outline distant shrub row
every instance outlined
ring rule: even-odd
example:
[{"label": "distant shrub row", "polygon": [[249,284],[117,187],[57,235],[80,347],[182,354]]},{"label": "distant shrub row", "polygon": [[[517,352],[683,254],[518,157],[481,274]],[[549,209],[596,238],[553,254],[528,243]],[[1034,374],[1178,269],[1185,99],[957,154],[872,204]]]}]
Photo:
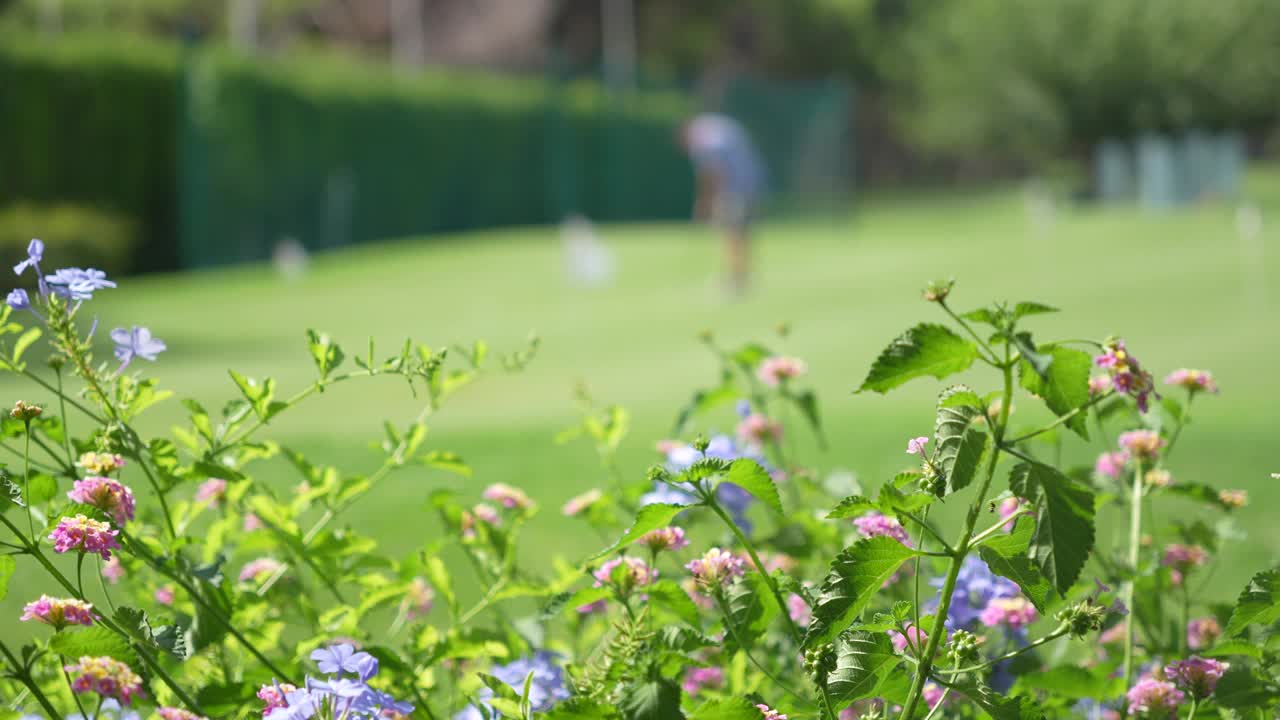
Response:
[{"label": "distant shrub row", "polygon": [[686,107],[680,96],[652,94],[611,100],[595,85],[556,86],[540,79],[515,79],[452,71],[399,72],[382,65],[315,53],[282,60],[243,57],[216,47],[184,52],[176,46],[132,37],[69,35],[56,40],[9,36],[0,43],[0,202],[77,203],[124,217],[139,233],[131,269],[143,271],[261,259],[281,237],[295,237],[316,248],[410,234],[487,226],[554,222],[573,211],[601,219],[641,219],[682,216],[688,205],[688,169],[671,136]]}]

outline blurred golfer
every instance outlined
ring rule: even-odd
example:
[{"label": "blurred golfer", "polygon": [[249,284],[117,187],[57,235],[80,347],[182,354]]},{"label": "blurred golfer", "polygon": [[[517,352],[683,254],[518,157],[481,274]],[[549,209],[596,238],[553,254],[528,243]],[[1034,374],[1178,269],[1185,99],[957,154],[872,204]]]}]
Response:
[{"label": "blurred golfer", "polygon": [[730,287],[735,292],[742,292],[747,286],[749,269],[748,247],[751,221],[765,190],[766,179],[764,163],[745,129],[732,118],[718,114],[701,114],[686,122],[679,132],[680,142],[692,160],[697,176],[694,218],[700,220],[709,220],[717,226],[723,235]]}]

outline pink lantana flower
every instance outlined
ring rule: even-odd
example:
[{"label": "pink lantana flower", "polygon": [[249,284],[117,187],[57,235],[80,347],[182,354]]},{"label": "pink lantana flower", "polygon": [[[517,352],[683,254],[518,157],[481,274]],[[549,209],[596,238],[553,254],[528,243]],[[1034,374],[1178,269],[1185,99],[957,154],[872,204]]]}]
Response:
[{"label": "pink lantana flower", "polygon": [[1210,371],[1183,368],[1174,371],[1164,378],[1165,384],[1183,387],[1193,393],[1202,391],[1216,394],[1220,391]]},{"label": "pink lantana flower", "polygon": [[713,547],[702,556],[686,564],[686,568],[691,572],[700,590],[706,594],[711,594],[719,589],[736,577],[742,576],[745,572],[745,564],[743,560],[728,551]]},{"label": "pink lantana flower", "polygon": [[127,664],[109,657],[82,656],[77,663],[67,665],[63,668],[72,677],[71,684],[72,689],[76,694],[95,693],[104,698],[112,698],[124,705],[130,705],[134,697],[141,694],[143,687],[142,680]]},{"label": "pink lantana flower", "polygon": [[1129,460],[1129,453],[1125,451],[1102,452],[1095,462],[1094,471],[1097,476],[1112,480],[1120,479]]},{"label": "pink lantana flower", "polygon": [[683,529],[675,526],[671,526],[656,529],[645,534],[637,542],[646,546],[655,552],[666,550],[677,551],[688,546],[689,542]]},{"label": "pink lantana flower", "polygon": [[1126,694],[1129,715],[1137,717],[1163,720],[1176,717],[1176,709],[1185,699],[1185,694],[1172,683],[1148,676],[1139,680]]},{"label": "pink lantana flower", "polygon": [[1019,596],[1010,598],[998,598],[991,600],[978,618],[986,627],[995,627],[1003,625],[1014,630],[1025,628],[1036,620],[1038,616],[1034,606],[1024,597]]},{"label": "pink lantana flower", "polygon": [[600,501],[603,497],[602,491],[598,489],[593,489],[574,497],[565,503],[562,509],[562,514],[571,517],[579,515]]},{"label": "pink lantana flower", "polygon": [[923,455],[925,452],[927,443],[929,442],[929,438],[925,436],[921,436],[910,439],[908,442],[906,453],[914,455]]},{"label": "pink lantana flower", "polygon": [[737,434],[743,441],[757,445],[761,445],[769,441],[777,442],[782,438],[783,430],[780,423],[757,413],[753,413],[744,418],[737,427]]},{"label": "pink lantana flower", "polygon": [[262,557],[254,560],[246,564],[241,570],[238,577],[241,582],[260,582],[274,574],[282,568],[283,564],[279,561],[269,557]]},{"label": "pink lantana flower", "polygon": [[1187,646],[1192,650],[1206,649],[1215,643],[1222,634],[1222,627],[1215,617],[1204,617],[1190,620],[1187,625],[1186,632]]},{"label": "pink lantana flower", "polygon": [[482,496],[486,499],[498,503],[508,509],[523,509],[530,506],[531,502],[527,495],[521,489],[502,483],[495,483],[487,487],[483,492]]},{"label": "pink lantana flower", "polygon": [[1156,458],[1162,448],[1167,444],[1155,431],[1142,429],[1125,432],[1118,437],[1119,445],[1133,457],[1144,460],[1151,460]]},{"label": "pink lantana flower", "polygon": [[780,356],[773,356],[762,361],[757,369],[757,377],[764,383],[770,387],[776,387],[786,380],[804,375],[807,371],[807,366],[805,362],[797,358]]},{"label": "pink lantana flower", "polygon": [[106,477],[93,476],[74,482],[73,489],[67,493],[67,497],[76,502],[95,507],[102,510],[112,517],[116,524],[123,525],[135,517],[135,500],[132,491],[117,480]]},{"label": "pink lantana flower", "polygon": [[19,619],[24,622],[32,620],[46,624],[60,630],[69,625],[92,625],[95,619],[93,604],[72,598],[57,598],[43,595],[38,599],[26,604],[23,613]]},{"label": "pink lantana flower", "polygon": [[58,524],[48,537],[54,544],[55,553],[64,553],[74,550],[85,553],[96,553],[105,560],[111,560],[111,551],[120,547],[116,537],[120,531],[111,528],[108,523],[92,519],[83,514],[78,514],[73,517],[64,517],[59,520]]},{"label": "pink lantana flower", "polygon": [[197,488],[195,499],[196,502],[208,505],[217,505],[225,498],[228,484],[226,480],[219,478],[209,478]]},{"label": "pink lantana flower", "polygon": [[1180,688],[1198,699],[1205,699],[1215,691],[1218,682],[1230,665],[1221,661],[1193,656],[1188,659],[1171,663],[1165,667],[1165,676],[1172,681]]}]

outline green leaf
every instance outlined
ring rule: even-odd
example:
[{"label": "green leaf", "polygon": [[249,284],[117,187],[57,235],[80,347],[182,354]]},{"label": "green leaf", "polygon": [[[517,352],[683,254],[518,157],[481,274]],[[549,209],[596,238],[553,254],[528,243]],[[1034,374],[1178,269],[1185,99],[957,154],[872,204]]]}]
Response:
[{"label": "green leaf", "polygon": [[1092,699],[1117,696],[1123,692],[1123,679],[1108,677],[1106,673],[1071,665],[1064,665],[1035,672],[1028,673],[1019,677],[1017,681],[1019,687],[1028,689],[1048,692],[1058,696],[1073,699]]},{"label": "green leaf", "polygon": [[877,358],[858,392],[872,391],[884,393],[912,379],[928,375],[941,379],[949,375],[966,370],[978,356],[978,348],[943,325],[925,323],[915,326],[894,340]]},{"label": "green leaf", "polygon": [[536,717],[546,720],[600,720],[618,717],[614,708],[581,697],[575,696],[557,704],[545,714],[540,713]]},{"label": "green leaf", "polygon": [[681,688],[674,682],[663,677],[627,686],[623,690],[618,706],[624,720],[683,720],[685,716],[680,708],[681,696]]},{"label": "green leaf", "polygon": [[19,363],[22,355],[31,345],[37,341],[42,334],[41,328],[37,327],[30,327],[16,340],[12,356],[14,363]]},{"label": "green leaf", "polygon": [[838,712],[856,700],[879,696],[879,690],[899,664],[899,658],[895,653],[889,636],[883,632],[875,633],[854,631],[841,634],[836,640],[837,654],[836,668],[828,674],[827,689]]},{"label": "green leaf", "polygon": [[72,630],[66,630],[54,634],[49,641],[49,649],[73,662],[83,656],[107,656],[128,663],[134,663],[134,654],[128,642],[120,636],[104,627],[95,625],[87,628]]},{"label": "green leaf", "polygon": [[1246,666],[1234,665],[1227,670],[1220,679],[1214,692],[1214,700],[1222,707],[1239,710],[1255,708],[1269,708],[1280,702],[1280,689]]},{"label": "green leaf", "polygon": [[687,424],[694,416],[708,411],[716,407],[733,402],[739,398],[742,394],[730,374],[726,374],[721,385],[711,389],[696,391],[691,400],[678,414],[672,435],[682,435]]},{"label": "green leaf", "polygon": [[898,569],[903,562],[920,554],[917,550],[909,548],[890,537],[876,537],[862,540],[847,548],[833,559],[828,575],[818,593],[811,622],[806,633],[804,646],[808,648],[831,640],[854,622],[881,587]]},{"label": "green leaf", "polygon": [[953,689],[967,697],[995,720],[1040,720],[1045,717],[1045,713],[1038,709],[1038,704],[1030,697],[1010,698],[991,689],[970,674],[956,677],[952,685]]},{"label": "green leaf", "polygon": [[1015,582],[1041,615],[1045,615],[1047,606],[1054,600],[1054,588],[1035,562],[1031,558],[1024,556],[1005,556],[988,546],[981,546],[978,553],[992,572]]},{"label": "green leaf", "polygon": [[755,461],[747,458],[741,458],[733,462],[722,482],[728,482],[738,485],[755,497],[780,516],[784,513],[780,496],[777,487],[768,472]]},{"label": "green leaf", "polygon": [[1256,624],[1266,626],[1280,620],[1280,571],[1273,570],[1259,573],[1253,577],[1239,597],[1231,615],[1224,633],[1228,638],[1243,634],[1250,625]]},{"label": "green leaf", "polygon": [[661,580],[648,586],[644,589],[653,604],[668,609],[686,623],[696,628],[699,624],[700,614],[699,610],[687,592],[672,580]]},{"label": "green leaf", "polygon": [[[1020,364],[1020,383],[1023,388],[1042,399],[1050,411],[1061,417],[1090,402],[1088,383],[1092,363],[1089,355],[1082,351],[1059,346],[1046,349],[1052,360],[1043,376],[1037,372],[1027,363]],[[1066,426],[1084,439],[1088,440],[1087,413],[1079,412],[1066,421]]]},{"label": "green leaf", "polygon": [[745,649],[750,648],[756,639],[765,632],[769,625],[781,611],[767,583],[758,571],[752,570],[728,587],[725,593],[725,599],[728,609],[725,620],[733,630],[724,638],[735,645],[740,644]]},{"label": "green leaf", "polygon": [[689,716],[691,720],[761,720],[761,711],[749,699],[741,697],[731,697],[723,699],[709,701],[700,706]]},{"label": "green leaf", "polygon": [[[933,503],[937,498],[933,494],[926,492],[902,493],[893,481],[881,486],[877,496],[877,501],[882,512],[889,513],[915,513]],[[918,480],[919,476],[913,474],[914,479]]]},{"label": "green leaf", "polygon": [[819,413],[816,396],[811,390],[798,393],[787,393],[786,397],[792,401],[809,424],[817,438],[820,447],[826,448],[826,441]]},{"label": "green leaf", "polygon": [[1057,308],[1036,302],[1025,301],[1016,303],[1012,313],[1014,319],[1019,319],[1026,316],[1033,315],[1060,312]]},{"label": "green leaf", "polygon": [[590,563],[609,555],[633,543],[645,534],[653,530],[666,526],[679,514],[691,506],[687,505],[660,503],[655,503],[643,507],[638,511],[636,519],[631,528],[627,530],[617,542],[587,559],[584,563]]},{"label": "green leaf", "polygon": [[933,462],[945,478],[944,495],[956,492],[968,486],[978,471],[987,447],[988,433],[975,423],[986,418],[985,413],[976,395],[967,386],[957,385],[944,390],[939,399],[935,424],[936,451]]},{"label": "green leaf", "polygon": [[1053,356],[1039,351],[1029,333],[1019,332],[1012,335],[1012,343],[1017,349],[1023,361],[1029,364],[1041,378],[1046,378],[1048,371],[1054,360]]},{"label": "green leaf", "polygon": [[1183,482],[1179,481],[1161,490],[1162,493],[1175,495],[1207,505],[1216,509],[1231,509],[1222,502],[1218,489],[1202,483]]},{"label": "green leaf", "polygon": [[30,478],[28,486],[28,502],[33,506],[38,506],[54,498],[58,493],[58,485],[56,479],[49,475],[43,474],[35,474]]},{"label": "green leaf", "polygon": [[1052,467],[1037,463],[1022,463],[1014,467],[1011,476],[1011,485],[1017,495],[1033,502],[1042,499],[1034,537],[1030,551],[1043,573],[1053,584],[1060,594],[1066,595],[1079,576],[1093,548],[1095,539],[1094,512],[1094,495],[1090,489],[1070,479]]},{"label": "green leaf", "polygon": [[1216,658],[1220,657],[1243,656],[1255,659],[1261,659],[1263,652],[1259,645],[1243,640],[1226,640],[1218,643],[1211,649],[1200,652],[1201,656]]},{"label": "green leaf", "polygon": [[6,597],[9,583],[16,571],[16,560],[10,555],[0,555],[0,601]]},{"label": "green leaf", "polygon": [[345,356],[341,349],[328,334],[318,333],[312,329],[308,329],[307,334],[310,351],[322,381],[327,380],[331,372],[340,366]]},{"label": "green leaf", "polygon": [[1012,531],[1007,534],[996,534],[981,544],[1005,557],[1014,557],[1026,553],[1034,536],[1035,522],[1029,517],[1023,516],[1018,518]]},{"label": "green leaf", "polygon": [[873,510],[879,510],[879,504],[862,495],[852,495],[843,500],[824,517],[829,520],[853,518]]}]

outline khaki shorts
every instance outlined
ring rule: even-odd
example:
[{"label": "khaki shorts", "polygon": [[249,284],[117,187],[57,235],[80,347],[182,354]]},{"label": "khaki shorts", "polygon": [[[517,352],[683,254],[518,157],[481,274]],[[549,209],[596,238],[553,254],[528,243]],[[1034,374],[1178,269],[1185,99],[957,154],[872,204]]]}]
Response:
[{"label": "khaki shorts", "polygon": [[740,231],[747,229],[754,217],[755,205],[754,198],[736,193],[720,193],[717,197],[712,208],[712,220],[714,224],[725,230]]}]

